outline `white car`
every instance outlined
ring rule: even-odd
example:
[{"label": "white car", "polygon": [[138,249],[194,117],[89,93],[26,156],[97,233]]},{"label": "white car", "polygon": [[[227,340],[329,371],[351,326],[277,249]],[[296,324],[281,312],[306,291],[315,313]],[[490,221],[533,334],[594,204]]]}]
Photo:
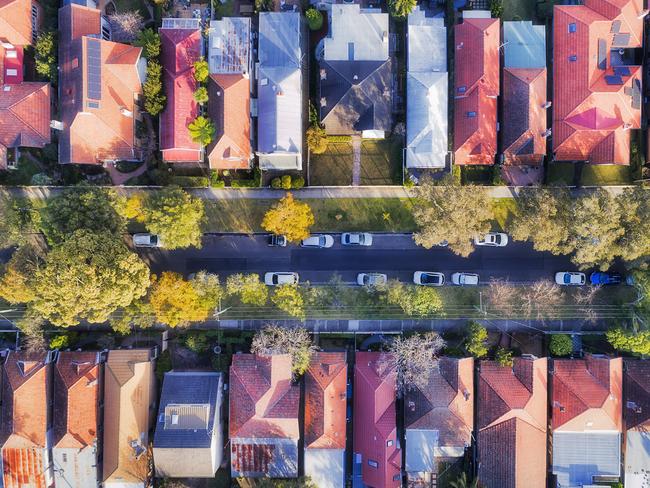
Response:
[{"label": "white car", "polygon": [[135,247],[163,247],[162,242],[158,236],[154,234],[146,233],[138,233],[133,235],[133,243]]},{"label": "white car", "polygon": [[475,246],[505,247],[508,243],[508,235],[504,233],[492,232],[480,237],[476,237],[474,240]]},{"label": "white car", "polygon": [[474,273],[458,272],[451,275],[451,281],[454,285],[465,286],[474,286],[478,285],[479,281],[479,275]]},{"label": "white car", "polygon": [[387,275],[379,273],[359,273],[357,277],[357,284],[361,286],[376,286],[383,285],[387,283]]},{"label": "white car", "polygon": [[301,241],[301,247],[310,248],[328,248],[332,247],[334,243],[334,238],[330,235],[313,235]]},{"label": "white car", "polygon": [[294,272],[267,272],[264,276],[264,281],[266,285],[271,286],[283,285],[287,284],[291,285],[298,284],[299,280],[299,275]]},{"label": "white car", "polygon": [[343,233],[341,236],[341,244],[347,246],[371,246],[373,241],[371,233],[353,232],[355,233]]},{"label": "white car", "polygon": [[555,275],[555,281],[558,285],[569,286],[581,286],[585,285],[586,281],[586,275],[581,272],[565,271],[563,272],[557,272]]},{"label": "white car", "polygon": [[413,277],[413,282],[418,285],[429,286],[442,286],[445,281],[445,277],[443,273],[438,272],[416,271]]}]

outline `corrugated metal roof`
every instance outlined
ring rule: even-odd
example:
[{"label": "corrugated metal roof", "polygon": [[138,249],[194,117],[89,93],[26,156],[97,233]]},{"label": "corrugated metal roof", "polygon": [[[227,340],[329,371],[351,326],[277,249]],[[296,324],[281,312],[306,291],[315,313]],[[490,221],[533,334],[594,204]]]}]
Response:
[{"label": "corrugated metal roof", "polygon": [[359,4],[332,4],[330,16],[331,20],[330,35],[324,39],[324,59],[328,61],[384,61],[388,59],[389,50],[388,21],[388,14],[373,10],[361,9]]},{"label": "corrugated metal roof", "polygon": [[508,21],[503,23],[504,45],[504,68],[546,68],[546,52],[545,25],[533,25],[531,21]]},{"label": "corrugated metal roof", "polygon": [[553,472],[557,477],[557,484],[562,487],[579,486],[592,483],[593,477],[598,475],[609,476],[620,476],[620,434],[616,432],[554,432],[553,437]]},{"label": "corrugated metal roof", "polygon": [[304,465],[305,475],[310,477],[318,488],[339,488],[345,486],[345,449],[305,449],[304,458]]},{"label": "corrugated metal roof", "polygon": [[645,488],[650,486],[650,432],[632,431],[628,431],[626,438],[625,463],[625,484],[626,488]]},{"label": "corrugated metal roof", "polygon": [[210,21],[208,61],[211,74],[240,74],[248,73],[250,60],[250,18],[238,17],[225,17],[220,20]]},{"label": "corrugated metal roof", "polygon": [[409,72],[438,71],[443,72],[447,72],[447,33],[443,18],[434,18],[425,16],[425,11],[417,7],[408,17],[408,49],[407,68]]}]

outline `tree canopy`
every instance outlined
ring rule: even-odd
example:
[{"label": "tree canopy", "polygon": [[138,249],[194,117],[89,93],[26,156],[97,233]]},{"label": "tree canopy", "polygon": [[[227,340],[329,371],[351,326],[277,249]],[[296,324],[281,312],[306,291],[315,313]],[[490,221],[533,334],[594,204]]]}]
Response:
[{"label": "tree canopy", "polygon": [[440,312],[443,307],[443,302],[438,290],[430,287],[418,286],[411,286],[397,280],[391,280],[388,284],[386,296],[387,302],[392,305],[398,305],[407,315],[423,317],[429,316]]},{"label": "tree canopy", "polygon": [[471,320],[468,325],[467,335],[464,344],[467,353],[476,358],[482,358],[486,356],[488,352],[488,348],[487,344],[488,334],[487,329],[478,323]]},{"label": "tree canopy", "polygon": [[292,285],[287,284],[276,287],[271,299],[272,302],[281,310],[287,313],[289,315],[304,320],[306,316],[303,297],[297,285]]},{"label": "tree canopy", "polygon": [[191,139],[196,143],[206,146],[210,144],[214,137],[216,130],[215,126],[211,119],[202,115],[198,115],[188,126]]},{"label": "tree canopy", "polygon": [[417,0],[389,0],[388,5],[389,11],[391,15],[397,18],[403,19],[407,17],[413,10],[417,4]]},{"label": "tree canopy", "polygon": [[37,246],[29,244],[25,244],[15,251],[5,268],[4,273],[0,281],[0,296],[10,303],[14,304],[30,302],[35,299],[34,282],[34,278],[44,261],[44,254]]},{"label": "tree canopy", "polygon": [[226,283],[226,293],[230,295],[237,295],[243,304],[258,306],[263,306],[267,303],[268,297],[268,288],[260,279],[259,275],[255,273],[247,274],[238,273],[227,277]]},{"label": "tree canopy", "polygon": [[208,63],[205,59],[201,58],[200,60],[195,61],[193,66],[194,70],[194,77],[197,82],[202,83],[206,81],[209,76],[209,67]]},{"label": "tree canopy", "polygon": [[308,204],[301,202],[295,200],[292,194],[289,192],[283,198],[266,212],[262,222],[262,227],[267,231],[277,235],[285,235],[289,242],[298,242],[310,236],[309,228],[313,225],[315,220],[311,209]]},{"label": "tree canopy", "polygon": [[552,334],[550,340],[549,345],[549,349],[552,355],[559,357],[563,356],[567,356],[571,354],[573,350],[573,345],[572,340],[570,335],[566,334]]},{"label": "tree canopy", "polygon": [[258,331],[253,338],[251,349],[251,353],[267,355],[287,354],[291,355],[292,361],[292,370],[294,377],[298,377],[306,372],[310,364],[311,356],[318,348],[314,345],[311,337],[308,331],[303,328],[294,328],[282,327],[275,325],[269,325]]},{"label": "tree canopy", "polygon": [[[171,272],[163,272],[161,276],[154,281],[149,296],[149,302],[158,321],[171,327],[188,325],[190,322],[203,321],[209,318],[213,313],[219,294],[218,278],[210,278],[208,274],[203,274],[196,282],[185,280],[180,274]],[[210,290],[212,284],[215,288]]]},{"label": "tree canopy", "polygon": [[644,356],[650,355],[650,331],[647,330],[634,332],[635,331],[627,331],[620,327],[616,327],[606,332],[606,337],[608,341],[612,346],[616,350]]},{"label": "tree canopy", "polygon": [[19,245],[27,242],[30,234],[35,232],[40,222],[40,214],[34,207],[32,202],[26,198],[0,198],[0,231],[0,248],[9,247],[15,245]]}]

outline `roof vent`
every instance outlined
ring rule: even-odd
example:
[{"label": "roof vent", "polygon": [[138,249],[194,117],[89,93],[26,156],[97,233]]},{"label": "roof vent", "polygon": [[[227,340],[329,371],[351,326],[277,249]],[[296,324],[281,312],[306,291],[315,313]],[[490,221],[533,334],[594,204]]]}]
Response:
[{"label": "roof vent", "polygon": [[623,130],[628,130],[632,128],[632,124],[628,123],[624,123],[623,128]]},{"label": "roof vent", "polygon": [[415,411],[416,405],[414,401],[410,400],[408,403],[408,407],[411,411]]},{"label": "roof vent", "polygon": [[477,116],[477,112],[475,111],[470,111],[466,113],[467,117],[471,118],[475,118]]},{"label": "roof vent", "polygon": [[552,106],[552,102],[550,101],[546,101],[548,102],[545,102],[542,106],[543,109],[547,109],[551,107]]},{"label": "roof vent", "polygon": [[464,44],[464,42],[461,42],[456,46],[457,50],[458,50],[462,48],[463,48]]},{"label": "roof vent", "polygon": [[262,78],[260,81],[260,85],[263,86],[269,85],[268,84],[269,80],[267,79],[269,78]]},{"label": "roof vent", "polygon": [[133,112],[125,108],[121,108],[120,111],[121,114],[126,117],[132,118],[133,116]]},{"label": "roof vent", "polygon": [[464,389],[463,394],[466,401],[469,400],[470,396],[470,393],[468,389]]},{"label": "roof vent", "polygon": [[12,89],[11,88],[9,85],[6,85],[3,87],[3,91],[8,92]]},{"label": "roof vent", "polygon": [[551,128],[549,128],[541,134],[543,138],[549,138],[547,137],[551,136],[552,132]]},{"label": "roof vent", "polygon": [[324,69],[320,69],[320,79],[322,80],[326,80],[327,78],[327,71]]},{"label": "roof vent", "polygon": [[320,105],[321,107],[325,107],[327,106],[327,102],[325,97],[321,97],[320,100]]},{"label": "roof vent", "polygon": [[382,36],[382,42],[384,42],[384,43],[388,41],[388,33],[387,31],[383,31]]},{"label": "roof vent", "polygon": [[353,75],[353,80],[355,80],[355,81],[359,79],[358,75],[354,74],[356,75]]}]

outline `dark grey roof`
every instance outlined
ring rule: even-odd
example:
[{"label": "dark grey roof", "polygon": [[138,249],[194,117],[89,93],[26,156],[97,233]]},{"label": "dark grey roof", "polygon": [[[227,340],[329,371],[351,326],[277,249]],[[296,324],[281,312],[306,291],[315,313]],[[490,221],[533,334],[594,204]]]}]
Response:
[{"label": "dark grey roof", "polygon": [[[209,448],[211,444],[211,438],[213,430],[220,427],[214,425],[215,417],[214,413],[219,401],[222,385],[222,373],[210,372],[172,372],[165,373],[154,437],[154,448]],[[209,405],[209,412],[206,429],[165,428],[165,413],[166,407],[171,404],[187,406],[192,405]]]}]

